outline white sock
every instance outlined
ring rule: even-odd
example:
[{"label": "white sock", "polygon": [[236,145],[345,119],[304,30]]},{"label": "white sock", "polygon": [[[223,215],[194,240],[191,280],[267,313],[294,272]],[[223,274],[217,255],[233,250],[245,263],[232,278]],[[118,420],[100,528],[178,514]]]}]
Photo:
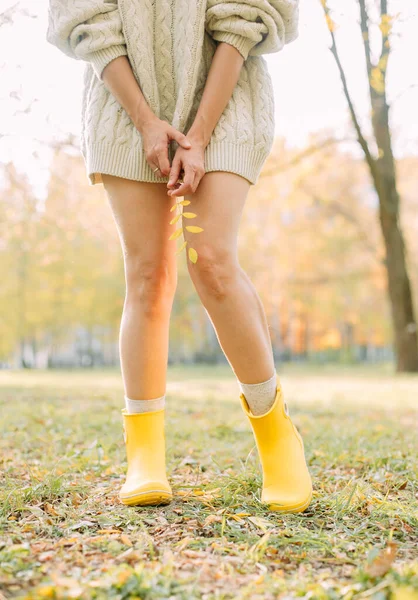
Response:
[{"label": "white sock", "polygon": [[128,398],[125,394],[125,403],[128,414],[135,414],[142,413],[159,410],[165,408],[165,395],[158,398],[153,399],[137,400]]},{"label": "white sock", "polygon": [[241,383],[238,379],[238,383],[241,391],[244,395],[250,408],[252,414],[257,415],[265,414],[272,406],[276,396],[277,378],[276,369],[274,369],[274,373],[269,379],[264,382],[252,384]]}]

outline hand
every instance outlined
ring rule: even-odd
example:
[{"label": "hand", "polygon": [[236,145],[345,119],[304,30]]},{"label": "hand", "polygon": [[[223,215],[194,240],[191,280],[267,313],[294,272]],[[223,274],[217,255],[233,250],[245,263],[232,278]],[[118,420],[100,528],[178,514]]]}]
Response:
[{"label": "hand", "polygon": [[[190,150],[180,146],[177,148],[173,160],[169,180],[167,184],[168,190],[167,194],[172,197],[190,194],[195,192],[201,179],[205,173],[204,162],[204,154],[205,146],[203,143],[192,138],[188,138],[192,142]],[[182,181],[178,181],[181,176],[183,173]]]},{"label": "hand", "polygon": [[143,139],[143,147],[146,154],[146,159],[151,168],[155,170],[157,166],[163,176],[168,176],[170,172],[170,166],[168,154],[168,147],[171,140],[175,140],[179,144],[179,148],[187,149],[191,148],[191,143],[184,134],[180,132],[167,122],[155,116],[143,124],[142,123],[140,131]]}]

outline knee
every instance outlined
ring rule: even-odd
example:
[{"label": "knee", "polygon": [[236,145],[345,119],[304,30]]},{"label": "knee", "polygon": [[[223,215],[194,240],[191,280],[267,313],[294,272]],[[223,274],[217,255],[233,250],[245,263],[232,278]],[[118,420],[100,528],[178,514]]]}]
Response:
[{"label": "knee", "polygon": [[202,296],[210,297],[220,301],[228,295],[240,268],[236,255],[228,249],[219,248],[206,243],[193,245],[197,252],[198,256],[197,262],[193,263],[189,260],[187,261],[189,273],[197,291]]},{"label": "knee", "polygon": [[163,258],[153,260],[149,260],[130,254],[125,254],[126,289],[128,302],[139,303],[144,311],[151,315],[165,310],[170,309],[177,285],[177,276],[176,265],[174,261]]}]

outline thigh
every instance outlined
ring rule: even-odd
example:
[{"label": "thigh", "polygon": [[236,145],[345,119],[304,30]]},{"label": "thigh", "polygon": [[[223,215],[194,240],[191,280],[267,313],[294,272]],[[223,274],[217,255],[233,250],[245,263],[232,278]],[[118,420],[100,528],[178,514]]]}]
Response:
[{"label": "thigh", "polygon": [[173,263],[175,259],[176,242],[168,239],[176,226],[169,223],[172,217],[170,210],[173,201],[167,194],[167,188],[165,183],[136,181],[105,174],[101,174],[106,193],[119,234],[125,259],[131,256],[153,264],[168,259]]},{"label": "thigh", "polygon": [[237,259],[237,241],[239,226],[243,210],[251,183],[242,176],[230,172],[215,171],[207,173],[203,176],[195,193],[190,195],[186,195],[185,199],[190,200],[191,204],[187,206],[187,211],[196,213],[196,219],[183,219],[183,230],[187,225],[194,224],[202,227],[204,231],[197,233],[191,233],[184,229],[184,239],[188,241],[188,246],[194,247],[199,255],[199,247],[202,254],[221,253]]}]

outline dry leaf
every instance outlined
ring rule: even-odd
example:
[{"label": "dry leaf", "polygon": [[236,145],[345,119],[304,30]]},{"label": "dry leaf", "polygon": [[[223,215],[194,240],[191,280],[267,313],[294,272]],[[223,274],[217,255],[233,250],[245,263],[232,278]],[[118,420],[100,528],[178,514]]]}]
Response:
[{"label": "dry leaf", "polygon": [[205,527],[209,525],[214,522],[222,522],[222,517],[217,515],[211,514],[207,516],[203,524],[203,527]]},{"label": "dry leaf", "polygon": [[380,552],[377,556],[371,563],[367,565],[365,569],[367,573],[370,577],[381,577],[387,573],[390,569],[395,559],[396,555],[397,544],[393,542],[389,542],[386,548]]},{"label": "dry leaf", "polygon": [[125,534],[122,534],[120,537],[121,542],[126,545],[129,546],[133,546],[133,544],[129,537]]},{"label": "dry leaf", "polygon": [[268,529],[266,528],[274,526],[273,525],[273,524],[267,520],[259,517],[248,517],[249,522],[250,521],[265,533]]},{"label": "dry leaf", "polygon": [[392,590],[391,596],[391,600],[418,600],[418,591],[410,586],[400,586]]}]

